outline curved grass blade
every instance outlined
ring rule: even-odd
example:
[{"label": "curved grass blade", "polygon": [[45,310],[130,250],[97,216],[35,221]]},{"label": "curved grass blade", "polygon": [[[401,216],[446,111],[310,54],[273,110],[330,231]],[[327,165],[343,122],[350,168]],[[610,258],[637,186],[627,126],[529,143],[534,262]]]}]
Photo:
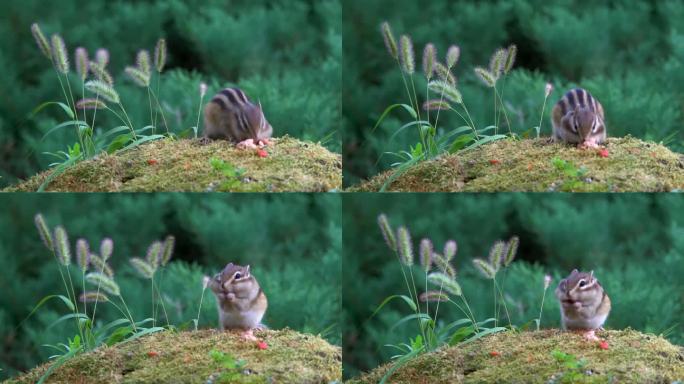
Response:
[{"label": "curved grass blade", "polygon": [[411,308],[413,311],[417,311],[417,307],[414,301],[409,297],[405,295],[393,295],[384,299],[382,303],[375,310],[370,317],[374,317],[377,312],[388,303],[393,300],[396,299],[401,299],[405,301]]},{"label": "curved grass blade", "polygon": [[387,115],[388,114],[393,110],[400,107],[404,108],[405,110],[409,112],[409,113],[413,119],[417,119],[417,114],[415,110],[410,106],[405,104],[393,104],[386,108],[375,125],[371,131],[372,133],[378,127]]},{"label": "curved grass blade", "polygon": [[391,331],[400,325],[406,322],[410,321],[414,319],[420,319],[421,321],[426,320],[431,320],[431,319],[427,314],[423,313],[416,313],[418,314],[414,314],[408,315],[404,317],[395,323],[394,323],[390,329],[390,331]]},{"label": "curved grass blade", "polygon": [[431,126],[427,121],[420,120],[416,120],[416,121],[411,122],[404,125],[394,132],[390,138],[390,141],[393,141],[394,138],[405,129],[412,126],[417,125],[419,126],[419,128],[424,126],[428,127],[432,127]]},{"label": "curved grass blade", "polygon": [[52,173],[46,177],[46,179],[42,182],[37,191],[38,192],[44,192],[46,187],[48,186],[50,182],[63,173],[71,166],[79,160],[80,160],[82,155],[70,158],[56,167]]},{"label": "curved grass blade", "polygon": [[55,131],[61,128],[63,128],[69,126],[76,126],[80,129],[84,128],[89,128],[89,126],[86,122],[78,120],[79,121],[70,121],[59,124],[60,125],[55,126],[46,132],[41,139],[41,141],[43,140],[49,135]]},{"label": "curved grass blade", "polygon": [[65,315],[56,320],[46,327],[46,329],[49,329],[61,322],[72,318],[77,318],[80,320],[87,320],[89,319],[85,314],[81,313],[72,313]]},{"label": "curved grass blade", "polygon": [[65,112],[69,118],[74,119],[74,115],[73,112],[70,107],[63,103],[59,102],[49,101],[51,102],[46,102],[41,104],[37,107],[31,112],[30,117],[31,118],[37,114],[39,112],[45,108],[51,105],[57,105],[61,107]]}]

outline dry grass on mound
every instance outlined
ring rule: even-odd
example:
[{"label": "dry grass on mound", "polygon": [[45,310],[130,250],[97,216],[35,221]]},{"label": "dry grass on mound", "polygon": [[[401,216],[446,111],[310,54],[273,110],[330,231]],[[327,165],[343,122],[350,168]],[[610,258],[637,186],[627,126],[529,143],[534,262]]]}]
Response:
[{"label": "dry grass on mound", "polygon": [[[273,144],[265,148],[268,157],[260,157],[255,150],[239,149],[225,141],[216,141],[201,146],[198,140],[162,140],[144,144],[137,148],[102,156],[76,164],[51,182],[45,190],[59,192],[138,192],[171,191],[274,192],[293,191],[323,192],[342,188],[342,164],[341,155],[333,153],[318,144],[300,141],[291,137],[273,138]],[[48,170],[4,191],[36,191],[42,183],[53,171]],[[213,159],[224,162],[226,169],[242,169],[240,173],[234,176],[211,164]]]},{"label": "dry grass on mound", "polygon": [[[143,337],[133,341],[99,348],[94,351],[75,357],[59,368],[48,378],[48,383],[204,383],[211,377],[216,384],[221,382],[220,373],[226,374],[222,379],[234,383],[328,383],[342,378],[341,349],[316,336],[303,334],[290,330],[269,330],[254,333],[257,337],[267,343],[267,349],[259,349],[255,342],[245,340],[235,333],[212,330],[204,330],[195,332],[165,332]],[[217,350],[233,356],[237,360],[244,360],[244,367],[234,372],[227,370],[209,356],[211,350]],[[8,383],[35,383],[48,366],[43,365]]]},{"label": "dry grass on mound", "polygon": [[[416,192],[446,191],[457,192],[482,192],[515,191],[537,192],[550,191],[581,192],[658,192],[680,190],[684,189],[684,156],[673,152],[662,145],[628,137],[624,138],[610,138],[603,153],[596,149],[578,149],[568,145],[549,143],[547,139],[504,140],[488,144],[476,149],[445,156],[418,164],[399,177],[388,186],[387,191]],[[350,191],[379,191],[395,170],[389,170],[351,188]]]},{"label": "dry grass on mound", "polygon": [[[607,342],[607,349],[601,349],[598,342],[588,341],[578,334],[545,329],[539,332],[501,333],[486,337],[466,345],[446,348],[420,356],[397,370],[387,382],[392,383],[430,384],[445,383],[658,383],[669,384],[684,380],[684,348],[673,345],[661,337],[645,334],[632,330],[598,332],[597,335]],[[391,365],[384,365],[365,375],[350,381],[350,383],[378,383]]]}]

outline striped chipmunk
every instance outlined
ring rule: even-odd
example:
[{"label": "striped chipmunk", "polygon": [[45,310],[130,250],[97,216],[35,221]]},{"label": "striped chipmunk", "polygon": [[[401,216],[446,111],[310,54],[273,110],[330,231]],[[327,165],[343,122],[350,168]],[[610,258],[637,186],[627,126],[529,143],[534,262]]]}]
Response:
[{"label": "striped chipmunk", "polygon": [[587,91],[580,88],[569,90],[556,104],[552,110],[551,120],[553,128],[553,140],[557,142],[562,142],[575,144],[579,147],[597,147],[605,142],[607,136],[603,108],[600,102]]},{"label": "striped chipmunk", "polygon": [[224,139],[236,143],[239,148],[251,148],[262,147],[269,144],[273,129],[264,116],[261,103],[253,104],[239,88],[225,88],[214,96],[204,109],[204,141],[211,139]]}]

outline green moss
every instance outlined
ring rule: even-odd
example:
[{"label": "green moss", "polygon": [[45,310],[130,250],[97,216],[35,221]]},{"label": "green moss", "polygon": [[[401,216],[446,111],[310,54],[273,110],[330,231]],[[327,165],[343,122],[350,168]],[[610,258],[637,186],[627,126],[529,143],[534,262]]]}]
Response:
[{"label": "green moss", "polygon": [[[601,349],[598,342],[588,341],[578,334],[553,330],[546,330],[537,332],[507,332],[492,335],[466,345],[446,348],[418,357],[397,370],[388,382],[395,383],[517,383],[672,383],[678,380],[684,380],[684,348],[673,345],[661,337],[630,330],[597,332],[597,336],[608,343],[608,349]],[[371,372],[350,381],[350,383],[378,383],[391,365],[384,365]],[[572,355],[581,362],[579,370],[558,358],[559,353]]]},{"label": "green moss", "polygon": [[[580,149],[562,144],[550,143],[545,139],[505,140],[488,144],[476,149],[445,156],[416,165],[392,182],[387,191],[423,192],[438,191],[478,192],[512,191],[623,192],[658,192],[684,189],[684,156],[671,151],[663,145],[643,141],[630,137],[609,139],[606,148],[608,156],[603,158],[596,149]],[[351,191],[378,191],[395,170],[389,170],[357,186],[350,188]],[[580,178],[553,162],[556,157],[580,171]]]},{"label": "green moss", "polygon": [[[255,150],[239,149],[225,141],[215,141],[203,146],[197,140],[165,140],[148,143],[134,149],[101,156],[75,165],[53,180],[46,190],[60,192],[141,192],[164,191],[205,191],[270,192],[293,191],[322,192],[340,188],[342,183],[341,155],[330,152],[320,145],[287,137],[273,139],[273,144],[265,148],[268,153],[267,157],[259,157]],[[17,185],[5,189],[5,191],[36,191],[42,182],[52,173],[51,169]],[[238,179],[227,178],[222,171],[211,165],[211,158],[221,160],[245,171]]]},{"label": "green moss", "polygon": [[[230,377],[233,383],[327,383],[341,380],[341,349],[316,336],[303,334],[290,330],[270,330],[255,332],[255,336],[269,345],[265,350],[257,348],[256,342],[245,340],[235,333],[212,330],[201,331],[175,333],[167,332],[151,335],[126,343],[101,348],[75,357],[54,371],[47,383],[205,383],[211,376],[215,379],[225,370],[220,362],[215,361],[210,355],[211,350],[221,351],[245,362],[241,372]],[[45,364],[7,383],[35,383],[49,365]]]}]

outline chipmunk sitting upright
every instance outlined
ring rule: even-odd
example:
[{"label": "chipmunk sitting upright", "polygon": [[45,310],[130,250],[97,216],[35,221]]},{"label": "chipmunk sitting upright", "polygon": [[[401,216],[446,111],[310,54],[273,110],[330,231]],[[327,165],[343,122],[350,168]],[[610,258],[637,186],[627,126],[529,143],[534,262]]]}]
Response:
[{"label": "chipmunk sitting upright", "polygon": [[555,291],[556,296],[560,302],[561,306],[561,321],[563,329],[570,330],[585,330],[585,338],[595,340],[594,330],[601,329],[609,314],[611,307],[611,303],[610,299],[599,282],[593,275],[593,270],[589,273],[579,271],[575,268],[569,276],[561,281]]},{"label": "chipmunk sitting upright", "polygon": [[223,139],[237,143],[238,147],[246,147],[251,148],[260,147],[269,144],[269,139],[272,135],[273,129],[266,119],[260,104],[253,104],[239,88],[226,88],[214,96],[204,109],[204,140],[211,139]]},{"label": "chipmunk sitting upright", "polygon": [[556,104],[552,110],[551,120],[553,128],[553,137],[554,141],[564,142],[578,145],[578,147],[597,147],[605,142],[607,134],[604,118],[604,111],[600,102],[596,99],[587,91],[581,88],[577,88],[567,92]]},{"label": "chipmunk sitting upright", "polygon": [[252,329],[261,329],[266,328],[260,323],[268,306],[267,298],[256,279],[250,272],[250,266],[245,267],[229,263],[223,270],[212,278],[205,276],[203,281],[212,291],[217,299],[220,328],[224,330],[238,329],[243,331],[243,337],[250,339],[255,339],[252,333]]}]

